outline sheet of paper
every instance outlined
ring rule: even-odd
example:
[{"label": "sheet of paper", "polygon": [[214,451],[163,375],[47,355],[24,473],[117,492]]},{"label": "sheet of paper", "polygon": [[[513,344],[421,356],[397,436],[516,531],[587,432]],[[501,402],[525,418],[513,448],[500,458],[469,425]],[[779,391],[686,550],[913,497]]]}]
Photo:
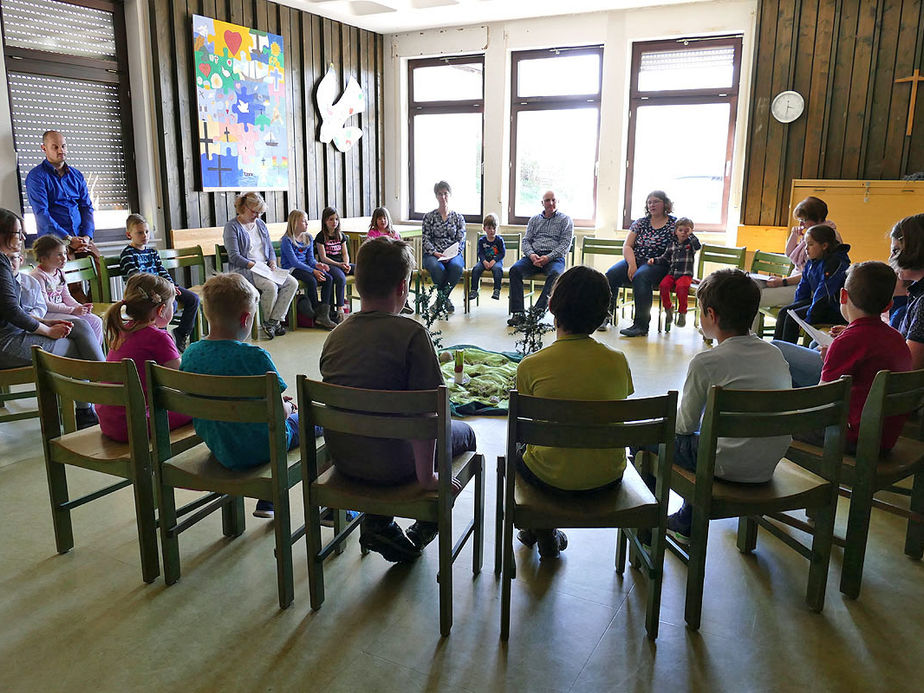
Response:
[{"label": "sheet of paper", "polygon": [[272,281],[278,285],[282,285],[292,270],[285,270],[280,268],[272,269],[264,262],[256,262],[253,267],[250,268],[251,272]]},{"label": "sheet of paper", "polygon": [[443,262],[447,262],[459,254],[459,244],[457,241],[442,251],[442,257],[438,259]]},{"label": "sheet of paper", "polygon": [[765,275],[757,273],[749,273],[748,276],[752,279],[756,281],[761,288],[766,287],[768,280],[774,278],[770,275]]},{"label": "sheet of paper", "polygon": [[821,346],[830,346],[834,339],[831,335],[821,331],[810,325],[795,313],[791,311],[787,314],[798,323],[802,328],[811,338],[814,341]]}]

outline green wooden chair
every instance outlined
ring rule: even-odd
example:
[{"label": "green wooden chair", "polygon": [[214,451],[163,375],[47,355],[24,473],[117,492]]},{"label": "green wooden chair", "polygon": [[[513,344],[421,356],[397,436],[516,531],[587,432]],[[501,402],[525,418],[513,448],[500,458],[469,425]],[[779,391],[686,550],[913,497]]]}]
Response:
[{"label": "green wooden chair", "polygon": [[[617,573],[622,574],[625,566],[626,547],[629,542],[635,567],[644,562],[644,572],[649,581],[647,598],[646,627],[649,638],[656,639],[658,631],[670,473],[672,464],[677,398],[676,390],[659,397],[614,401],[573,401],[525,396],[512,389],[510,393],[506,457],[498,457],[497,511],[499,528],[496,534],[495,572],[502,563],[501,640],[509,638],[511,583],[516,570],[513,540],[513,528],[619,528],[615,565]],[[628,446],[657,445],[659,450],[656,474],[656,493],[652,493],[634,467],[627,465],[622,482],[617,488],[577,497],[549,493],[524,481],[516,469],[516,450],[519,443],[558,447],[621,449]],[[645,529],[651,538],[639,539],[639,529]]]},{"label": "green wooden chair", "polygon": [[[317,382],[299,374],[297,381],[303,456],[305,461],[302,471],[308,550],[308,571],[312,610],[319,610],[325,598],[323,560],[342,543],[359,524],[360,518],[356,519],[322,548],[319,522],[321,509],[325,507],[411,518],[438,524],[440,634],[448,637],[452,624],[452,565],[472,535],[472,571],[478,575],[482,565],[484,522],[484,460],[481,454],[471,451],[451,459],[450,418],[448,392],[445,386],[425,391],[385,391],[356,389]],[[381,486],[364,483],[340,474],[332,458],[333,467],[324,472],[319,466],[316,452],[306,439],[315,424],[328,431],[400,440],[416,439],[421,440],[436,439],[439,486],[438,491],[425,491],[415,482],[394,486]],[[455,476],[464,487],[474,478],[474,518],[464,528],[454,546],[452,509],[456,498],[450,483]]]},{"label": "green wooden chair", "polygon": [[[743,271],[745,268],[747,247],[730,247],[707,244],[703,244],[698,254],[697,267],[694,285],[714,270],[729,267],[737,268]],[[695,289],[692,285],[689,297],[694,313],[694,325],[699,326],[699,306],[696,296]]]},{"label": "green wooden chair", "polygon": [[[203,332],[204,318],[201,302],[202,287],[208,274],[203,253],[201,246],[197,245],[192,247],[182,248],[172,248],[157,250],[163,265],[168,271],[172,271],[178,283],[185,285],[185,277],[187,272],[195,274],[192,281],[197,282],[185,287],[200,297],[200,304],[190,340],[194,342],[201,338]],[[180,319],[176,316],[171,324],[178,324]]]},{"label": "green wooden chair", "polygon": [[[524,289],[524,299],[528,299],[532,307],[534,299],[545,288],[546,278],[543,274],[537,274],[530,277],[524,278],[524,284],[529,284],[529,290]],[[574,266],[576,249],[576,243],[575,236],[572,234],[571,243],[565,257],[566,262],[564,271],[570,266]],[[517,260],[522,256],[522,252],[517,252]],[[509,271],[505,269],[505,276],[509,277]]]},{"label": "green wooden chair", "polygon": [[[757,250],[753,256],[750,272],[756,274],[785,277],[790,275],[794,266],[793,261],[786,255]],[[779,312],[779,307],[760,307],[758,315],[758,328],[755,332],[762,337],[772,336],[772,331],[766,334],[765,323],[765,317],[770,317],[775,320]]]},{"label": "green wooden chair", "polygon": [[[908,519],[904,550],[911,559],[920,560],[924,549],[924,436],[901,436],[893,449],[881,455],[881,431],[884,418],[919,411],[924,400],[924,370],[898,373],[881,370],[875,378],[862,413],[856,455],[844,456],[840,479],[842,494],[850,498],[840,590],[850,598],[859,598],[872,508],[878,508]],[[823,462],[823,449],[794,440],[786,457],[816,471]],[[910,510],[876,498],[875,494],[883,491],[910,496]],[[806,531],[813,531],[810,525],[798,521],[786,523]],[[914,478],[911,490],[896,485],[906,478]],[[915,424],[920,428],[920,418]]]},{"label": "green wooden chair", "polygon": [[[523,233],[499,233],[496,235],[504,241],[506,252],[504,260],[507,266],[503,272],[503,279],[509,279],[509,266],[519,258]],[[467,313],[471,311],[471,303],[469,296],[472,288],[480,289],[480,286],[473,287],[471,281],[472,276],[471,267],[466,267],[463,273],[464,304],[464,312]],[[475,301],[476,305],[480,305],[480,297],[476,296]]]},{"label": "green wooden chair", "polygon": [[[40,417],[38,407],[16,412],[10,411],[7,406],[7,402],[23,399],[30,399],[36,397],[34,370],[32,366],[4,369],[0,370],[0,423],[10,422]],[[12,388],[19,385],[29,385],[27,389],[14,392]],[[74,425],[69,430],[75,430]]]},{"label": "green wooden chair", "polygon": [[[36,346],[32,348],[45,459],[57,551],[64,554],[74,546],[71,510],[130,485],[133,490],[143,578],[145,582],[153,582],[159,574],[154,495],[150,449],[145,410],[145,398],[134,362],[128,359],[115,363],[78,360],[51,355]],[[63,429],[61,411],[73,410],[74,400],[125,407],[129,438],[129,443],[119,443],[103,435],[98,425],[72,433]],[[74,500],[69,499],[66,464],[121,478],[118,482]],[[164,444],[184,447],[196,439],[191,425],[170,432]]]},{"label": "green wooden chair", "polygon": [[[67,261],[63,269],[65,280],[68,284],[86,282],[90,285],[92,295],[101,297],[103,301],[93,301],[93,313],[102,317],[111,304],[111,293],[104,290],[93,257],[85,257]],[[101,265],[104,259],[100,257]]]},{"label": "green wooden chair", "polygon": [[[581,263],[586,265],[586,256],[601,255],[623,257],[624,239],[605,239],[592,236],[586,236],[582,239],[581,258]],[[625,308],[633,303],[631,296],[632,287],[622,287],[613,298],[614,309],[619,310],[620,314],[624,316]],[[615,314],[611,318],[616,321]]]},{"label": "green wooden chair", "polygon": [[[243,497],[272,500],[275,510],[274,527],[279,605],[285,610],[293,601],[292,545],[301,535],[292,533],[288,490],[301,480],[299,450],[287,451],[283,405],[277,373],[254,376],[215,376],[187,373],[159,366],[149,361],[147,365],[147,380],[151,413],[151,427],[154,444],[154,465],[160,512],[160,529],[166,584],[171,585],[180,579],[179,535],[212,512],[221,509],[225,537],[238,537],[245,529]],[[216,460],[204,442],[177,454],[168,443],[168,410],[221,422],[264,423],[268,426],[270,462],[247,470],[228,470]],[[187,519],[179,520],[175,499],[176,488],[210,492],[194,503],[200,508]],[[307,443],[313,447],[317,444],[313,430]]]},{"label": "green wooden chair", "polygon": [[[674,466],[671,488],[694,506],[690,546],[686,550],[669,538],[668,545],[688,566],[685,618],[690,629],[699,629],[701,617],[709,523],[713,519],[739,517],[737,547],[746,554],[756,549],[758,526],[763,527],[810,561],[806,602],[815,611],[822,611],[832,543],[838,484],[847,418],[850,378],[843,378],[835,382],[794,390],[770,391],[727,390],[715,385],[710,389],[700,434],[696,473]],[[822,462],[811,471],[796,461],[782,459],[769,482],[756,484],[731,483],[714,478],[718,438],[761,438],[823,429],[826,435]],[[804,508],[815,509],[816,529],[811,547],[805,546],[763,516]]]}]

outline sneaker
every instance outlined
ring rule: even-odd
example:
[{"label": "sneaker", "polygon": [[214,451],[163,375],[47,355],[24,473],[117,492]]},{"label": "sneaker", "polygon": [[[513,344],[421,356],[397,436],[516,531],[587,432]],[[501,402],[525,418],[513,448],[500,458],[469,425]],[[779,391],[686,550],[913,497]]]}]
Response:
[{"label": "sneaker", "polygon": [[[335,510],[328,508],[325,512],[321,514],[320,522],[321,526],[334,528],[334,514]],[[358,512],[350,510],[345,511],[346,522],[352,522],[359,514]]]},{"label": "sneaker", "polygon": [[402,314],[414,314],[414,308],[406,301],[404,306],[403,307],[400,312]]},{"label": "sneaker", "polygon": [[342,307],[336,308],[332,317],[333,322],[337,324],[342,323],[345,318],[345,314]]},{"label": "sneaker", "polygon": [[416,521],[406,531],[407,538],[411,541],[418,550],[422,550],[426,546],[438,535],[438,526],[436,523]]},{"label": "sneaker", "polygon": [[676,325],[680,328],[685,327],[686,323],[686,313],[679,313],[677,316]]},{"label": "sneaker", "polygon": [[525,320],[525,316],[523,312],[516,312],[507,320],[507,325],[511,327],[515,327],[521,325]]},{"label": "sneaker", "polygon": [[275,336],[282,336],[286,334],[286,329],[284,325],[279,321],[274,321],[274,332]]},{"label": "sneaker", "polygon": [[523,529],[518,531],[517,535],[517,539],[522,543],[529,548],[531,548],[537,543],[537,538],[532,530],[527,529]]},{"label": "sneaker", "polygon": [[669,327],[673,322],[673,308],[668,306],[665,310],[665,327]]},{"label": "sneaker", "polygon": [[449,314],[454,314],[455,310],[454,306],[451,300],[447,297],[445,304],[446,309]]},{"label": "sneaker", "polygon": [[92,407],[76,409],[75,414],[76,425],[77,431],[95,426],[99,424],[99,420]]},{"label": "sneaker", "polygon": [[627,337],[647,336],[648,330],[644,328],[634,325],[630,326],[630,327],[620,330],[620,334]]},{"label": "sneaker", "polygon": [[361,548],[379,553],[389,562],[409,563],[420,557],[421,552],[407,537],[398,525],[393,521],[382,527],[371,528],[367,523],[363,523],[359,541]]},{"label": "sneaker", "polygon": [[176,330],[173,330],[172,334],[177,350],[180,354],[184,353],[186,347],[188,343],[188,335],[183,335]]},{"label": "sneaker", "polygon": [[253,514],[254,517],[269,519],[274,519],[274,507],[272,501],[258,500]]},{"label": "sneaker", "polygon": [[611,323],[611,319],[608,314],[604,319],[604,321],[595,329],[602,332],[607,331]]},{"label": "sneaker", "polygon": [[492,294],[491,298],[494,300],[500,300],[500,289],[495,289]]},{"label": "sneaker", "polygon": [[271,322],[264,322],[261,326],[261,328],[264,338],[268,340],[272,340],[275,336],[275,329]]},{"label": "sneaker", "polygon": [[679,511],[669,516],[667,520],[667,534],[680,544],[689,545],[690,541],[692,514],[692,506],[684,504]]},{"label": "sneaker", "polygon": [[568,545],[568,539],[563,531],[556,529],[543,531],[538,529],[535,533],[537,538],[539,555],[543,558],[559,558],[560,552],[566,549]]},{"label": "sneaker", "polygon": [[468,297],[469,301],[473,301],[478,299],[479,295],[479,294],[478,290],[471,290]]},{"label": "sneaker", "polygon": [[314,319],[314,325],[330,330],[334,329],[338,325],[332,321],[327,313],[322,311],[318,313]]}]

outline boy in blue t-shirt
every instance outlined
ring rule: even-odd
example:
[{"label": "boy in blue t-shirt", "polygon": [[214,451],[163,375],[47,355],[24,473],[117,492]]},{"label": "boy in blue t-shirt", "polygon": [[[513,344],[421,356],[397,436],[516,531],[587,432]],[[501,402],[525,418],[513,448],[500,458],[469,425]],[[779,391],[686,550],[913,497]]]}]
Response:
[{"label": "boy in blue t-shirt", "polygon": [[482,273],[486,270],[490,270],[494,278],[494,290],[491,298],[499,301],[502,282],[503,270],[502,261],[505,255],[505,244],[502,238],[496,235],[498,217],[491,212],[483,219],[483,229],[485,233],[477,242],[477,255],[478,261],[471,270],[471,289],[468,300],[474,300],[478,297],[479,284]]},{"label": "boy in blue t-shirt", "polygon": [[[260,347],[245,343],[250,334],[259,299],[257,291],[242,275],[231,273],[212,276],[203,287],[204,310],[210,326],[209,336],[189,346],[183,354],[180,371],[210,375],[262,375],[270,371],[277,372],[270,354]],[[240,470],[269,463],[269,433],[267,424],[211,421],[203,418],[193,418],[195,432],[203,439],[220,464],[229,469]],[[290,397],[284,397],[283,405],[287,417],[285,421],[288,449],[292,450],[299,445],[297,407]],[[274,514],[273,503],[259,499],[253,516],[271,518]],[[284,391],[288,385],[279,377],[280,389]]]}]

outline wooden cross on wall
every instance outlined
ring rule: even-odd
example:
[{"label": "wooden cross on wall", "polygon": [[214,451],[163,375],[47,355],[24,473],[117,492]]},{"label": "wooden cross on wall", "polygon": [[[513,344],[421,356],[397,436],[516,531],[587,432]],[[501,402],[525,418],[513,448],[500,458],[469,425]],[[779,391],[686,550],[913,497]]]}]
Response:
[{"label": "wooden cross on wall", "polygon": [[912,133],[914,114],[916,102],[916,94],[918,83],[924,81],[924,76],[920,76],[919,69],[915,69],[912,76],[895,80],[895,83],[911,82],[911,93],[907,123],[906,136],[910,136]]}]

